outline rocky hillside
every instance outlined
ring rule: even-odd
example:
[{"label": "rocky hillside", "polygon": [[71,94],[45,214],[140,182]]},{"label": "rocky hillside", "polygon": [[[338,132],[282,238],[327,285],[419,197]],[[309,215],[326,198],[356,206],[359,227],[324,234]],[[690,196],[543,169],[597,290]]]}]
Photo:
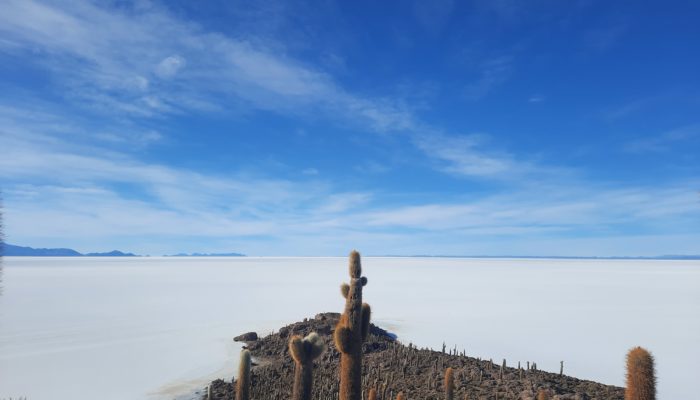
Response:
[{"label": "rocky hillside", "polygon": [[[434,351],[400,343],[391,335],[382,329],[372,325],[369,337],[364,344],[363,373],[363,387],[376,387],[381,400],[394,399],[399,391],[403,391],[407,399],[444,399],[443,381],[446,368],[453,367],[455,374],[455,399],[535,399],[540,390],[545,390],[548,399],[624,399],[624,389],[562,375],[536,370],[533,366],[508,364],[505,368],[499,363],[469,357],[455,350]],[[251,400],[276,400],[290,397],[293,384],[294,364],[288,352],[288,342],[291,336],[296,334],[304,336],[313,331],[317,332],[326,342],[327,350],[316,362],[314,373],[314,399],[325,400],[337,400],[338,372],[340,356],[333,343],[332,333],[340,314],[327,313],[317,315],[314,319],[306,320],[282,328],[277,332],[261,339],[249,334],[246,346],[253,354],[252,387]],[[235,386],[229,381],[218,380],[210,383],[211,399],[235,399]]]}]

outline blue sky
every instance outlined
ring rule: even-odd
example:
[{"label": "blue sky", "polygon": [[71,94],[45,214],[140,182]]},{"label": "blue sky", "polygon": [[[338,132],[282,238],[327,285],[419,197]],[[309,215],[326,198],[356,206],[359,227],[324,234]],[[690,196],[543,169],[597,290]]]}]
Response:
[{"label": "blue sky", "polygon": [[429,1],[375,2],[311,1],[105,2],[8,0],[0,16],[0,180],[5,211],[5,236],[9,243],[39,247],[71,247],[81,251],[122,250],[146,254],[237,251],[255,255],[344,255],[353,247],[366,254],[555,255],[647,255],[700,253],[700,31],[699,2],[513,1]]}]

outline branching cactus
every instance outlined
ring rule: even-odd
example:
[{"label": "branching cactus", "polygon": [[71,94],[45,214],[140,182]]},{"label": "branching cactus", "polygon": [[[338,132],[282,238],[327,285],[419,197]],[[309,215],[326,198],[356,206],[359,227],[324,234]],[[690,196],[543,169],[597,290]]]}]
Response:
[{"label": "branching cactus", "polygon": [[289,342],[289,351],[295,363],[295,370],[293,390],[293,400],[310,400],[312,395],[313,379],[313,361],[320,356],[325,349],[325,345],[317,333],[313,332],[303,338],[298,335],[293,336]]},{"label": "branching cactus", "polygon": [[645,349],[641,347],[635,347],[628,352],[627,357],[627,370],[625,394],[625,400],[656,400],[654,361],[653,356]]},{"label": "branching cactus", "polygon": [[444,381],[445,391],[445,399],[448,400],[453,400],[454,386],[454,382],[453,369],[450,367],[446,369]]},{"label": "branching cactus", "polygon": [[335,329],[334,338],[335,344],[341,355],[341,364],[339,396],[340,400],[361,400],[362,396],[361,376],[362,370],[362,344],[368,335],[370,326],[370,306],[362,301],[362,289],[367,283],[366,277],[361,276],[361,264],[360,255],[356,250],[350,253],[349,263],[350,283],[341,285],[341,293],[346,300],[344,311]]},{"label": "branching cactus", "polygon": [[246,349],[241,352],[240,359],[236,389],[236,400],[249,400],[250,396],[250,389],[251,381],[250,377],[251,359],[250,351]]}]

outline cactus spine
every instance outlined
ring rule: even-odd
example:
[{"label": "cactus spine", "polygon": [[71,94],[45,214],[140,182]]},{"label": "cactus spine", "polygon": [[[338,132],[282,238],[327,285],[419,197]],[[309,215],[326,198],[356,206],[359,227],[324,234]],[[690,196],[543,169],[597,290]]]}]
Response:
[{"label": "cactus spine", "polygon": [[369,332],[370,322],[370,306],[362,301],[362,289],[367,283],[366,277],[361,276],[361,264],[360,255],[356,250],[350,253],[349,263],[350,283],[341,285],[341,293],[346,299],[345,309],[335,329],[334,338],[335,344],[341,354],[341,362],[339,400],[361,400],[362,396],[361,378],[362,370],[362,344]]},{"label": "cactus spine", "polygon": [[236,400],[249,400],[250,396],[250,386],[251,382],[250,378],[251,358],[250,352],[247,349],[242,351],[240,357],[240,361],[238,373],[238,378],[236,388]]},{"label": "cactus spine", "polygon": [[656,381],[654,367],[654,360],[652,355],[645,349],[641,347],[635,347],[628,352],[627,357],[627,370],[625,394],[625,400],[656,400],[656,391],[655,387]]},{"label": "cactus spine", "polygon": [[295,334],[289,341],[289,351],[295,362],[295,370],[292,400],[311,400],[313,381],[313,361],[321,355],[325,349],[323,341],[314,331],[304,338]]},{"label": "cactus spine", "polygon": [[450,366],[446,369],[444,381],[445,393],[445,399],[448,400],[453,400],[454,386],[454,381],[453,370]]}]

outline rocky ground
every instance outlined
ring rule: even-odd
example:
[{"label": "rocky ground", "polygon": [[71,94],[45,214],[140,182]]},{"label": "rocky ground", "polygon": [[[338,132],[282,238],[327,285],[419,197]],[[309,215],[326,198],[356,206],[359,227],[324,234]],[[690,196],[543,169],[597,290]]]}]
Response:
[{"label": "rocky ground", "polygon": [[[455,349],[434,351],[400,343],[391,335],[382,329],[372,325],[369,337],[364,344],[363,373],[363,387],[376,387],[379,400],[394,399],[401,390],[407,399],[444,399],[443,379],[446,368],[452,367],[455,373],[455,399],[535,399],[540,390],[545,390],[548,399],[624,399],[624,389],[554,373],[539,371],[526,364],[521,366],[509,364],[503,369],[502,363],[468,357]],[[313,318],[281,328],[278,332],[263,338],[251,335],[240,339],[256,339],[245,342],[253,357],[251,400],[276,400],[290,397],[293,384],[294,364],[288,352],[289,337],[296,334],[304,336],[315,330],[326,342],[327,350],[316,362],[314,373],[314,399],[325,400],[337,399],[339,360],[340,356],[333,343],[332,333],[339,317],[337,313],[323,313]],[[235,387],[231,381],[215,380],[210,387],[210,399],[235,399]]]}]

